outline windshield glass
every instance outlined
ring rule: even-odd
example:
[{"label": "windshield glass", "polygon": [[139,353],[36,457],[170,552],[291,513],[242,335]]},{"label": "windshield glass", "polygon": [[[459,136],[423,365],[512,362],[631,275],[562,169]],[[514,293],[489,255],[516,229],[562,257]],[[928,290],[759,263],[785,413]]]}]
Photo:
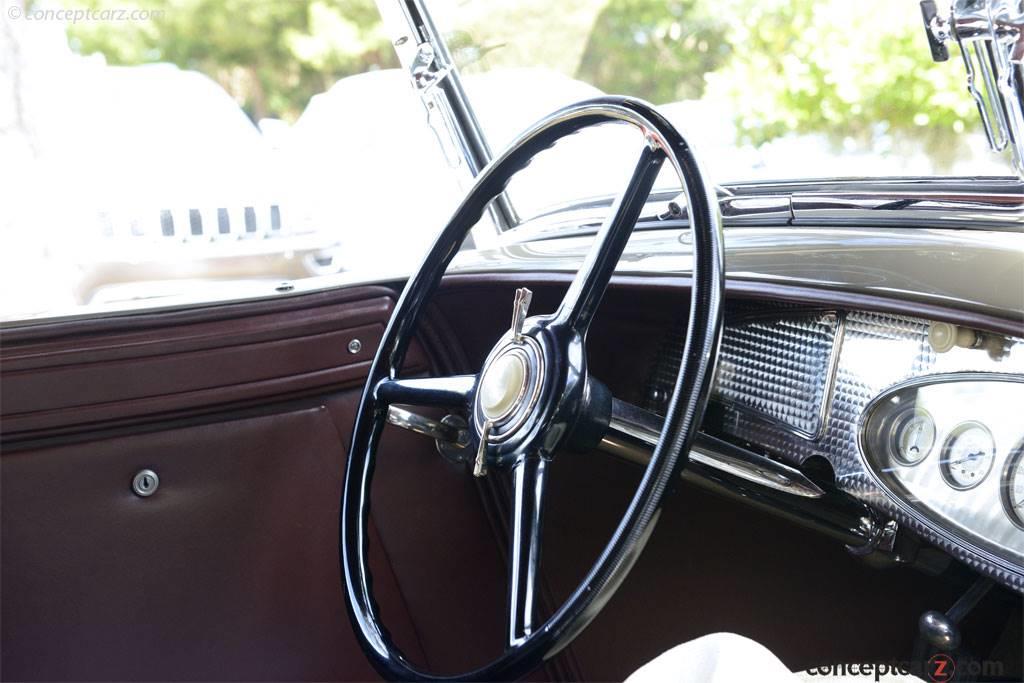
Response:
[{"label": "windshield glass", "polygon": [[[229,300],[403,275],[415,267],[468,189],[471,174],[438,114],[430,118],[392,44],[396,39],[372,0],[145,0],[7,0],[0,35],[0,321]],[[437,26],[444,32],[489,145],[496,155],[532,123],[564,105],[606,92],[649,99],[687,135],[716,182],[807,177],[967,174],[1007,175],[1009,164],[987,151],[957,53],[945,64],[932,63],[915,0],[560,0],[426,0]],[[586,198],[612,196],[624,188],[639,152],[639,133],[625,126],[601,126],[570,137],[533,161],[508,187],[512,205],[522,220]],[[495,234],[485,215],[472,244],[485,247]],[[679,181],[667,170],[655,187],[676,190]],[[381,7],[397,10],[396,0],[381,0]]]},{"label": "windshield glass", "polygon": [[[634,96],[650,101],[689,136],[716,181],[842,177],[962,175],[1009,175],[1009,161],[988,151],[975,104],[967,92],[963,65],[955,48],[948,63],[932,62],[917,1],[909,0],[637,0],[570,0],[554,3],[543,0],[434,0],[429,6],[446,37],[491,146],[501,150],[519,131],[556,106],[602,93]],[[514,195],[514,201],[540,209],[534,193],[552,185],[539,177],[534,188]],[[575,193],[598,194],[602,186],[615,187],[591,172]],[[611,168],[619,140],[597,141]],[[573,170],[593,169],[593,154],[570,163]],[[623,154],[634,155],[636,147],[623,142]],[[573,198],[562,185],[561,200]]]},{"label": "windshield glass", "polygon": [[244,298],[404,272],[417,263],[463,193],[388,39],[373,0],[289,0],[285,2],[149,1],[140,8],[115,0],[56,3],[11,1],[0,25],[0,321]]}]

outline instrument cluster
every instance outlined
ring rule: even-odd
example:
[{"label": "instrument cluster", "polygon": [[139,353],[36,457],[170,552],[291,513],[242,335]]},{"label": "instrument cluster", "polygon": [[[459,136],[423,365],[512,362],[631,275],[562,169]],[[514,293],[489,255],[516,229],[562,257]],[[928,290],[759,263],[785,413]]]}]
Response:
[{"label": "instrument cluster", "polygon": [[[1024,338],[988,333],[915,317],[858,310],[805,309],[735,301],[727,311],[715,384],[705,428],[727,440],[744,444],[798,469],[813,457],[830,463],[837,489],[871,506],[881,517],[1016,591],[1024,593],[1024,343]],[[645,409],[659,413],[672,390],[681,359],[684,326],[674,327],[664,346],[672,351],[661,355],[648,380]]]},{"label": "instrument cluster", "polygon": [[1020,419],[1024,398],[1024,383],[1015,377],[981,374],[929,377],[893,388],[874,400],[865,413],[862,446],[867,462],[882,485],[942,525],[968,537],[974,543],[1000,555],[1024,559],[1024,423]]}]

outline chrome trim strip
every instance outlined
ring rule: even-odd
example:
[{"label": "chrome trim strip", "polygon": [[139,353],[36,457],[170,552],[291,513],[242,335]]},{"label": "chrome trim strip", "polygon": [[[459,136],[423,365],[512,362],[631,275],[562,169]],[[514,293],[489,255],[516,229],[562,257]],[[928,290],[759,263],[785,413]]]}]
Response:
[{"label": "chrome trim strip", "polygon": [[931,227],[947,224],[976,229],[983,227],[1024,231],[1024,192],[990,193],[915,191],[898,193],[886,192],[852,192],[834,193],[800,192],[792,194],[793,224],[838,225],[885,225],[916,224]]},{"label": "chrome trim strip", "polygon": [[[966,312],[1004,321],[1024,321],[1024,289],[1016,285],[1024,280],[1024,247],[1018,234],[980,230],[892,228],[820,228],[799,226],[726,228],[727,289],[748,292],[765,290],[767,299],[784,295],[786,289],[833,292],[844,297],[865,296],[894,303],[895,310],[908,311],[909,305],[933,308],[932,317],[942,319],[939,309]],[[391,284],[403,281],[409,276],[406,266],[373,263],[373,270],[353,271],[291,281],[289,290],[278,289],[278,283],[242,283],[209,293],[103,305],[73,307],[0,322],[0,332],[74,321],[171,314],[226,305],[293,298],[356,285]],[[553,274],[576,274],[590,242],[573,235],[562,235],[553,240],[460,252],[445,276],[483,273],[522,281],[543,280]],[[690,247],[684,238],[690,235],[664,223],[656,230],[641,231],[633,235],[617,268],[617,276],[642,276],[655,285],[671,279],[684,282],[690,273]],[[1024,337],[1024,322],[1018,322],[1021,332],[1013,332]]]},{"label": "chrome trim strip", "polygon": [[[824,495],[824,491],[798,470],[742,448],[701,433],[691,448],[689,457],[693,461],[766,487],[801,497],[818,498]],[[603,438],[598,448],[645,466],[659,440],[663,421],[659,416],[617,399],[613,399],[611,420],[609,427],[612,432]]]},{"label": "chrome trim strip", "polygon": [[[955,182],[938,180],[912,179],[873,182],[863,181],[813,181],[731,185],[718,195],[724,227],[764,225],[885,226],[934,228],[946,226],[962,229],[1024,231],[1024,183],[1011,178]],[[507,244],[596,232],[614,197],[592,197],[554,207],[517,225],[515,229],[502,235],[499,244]],[[665,212],[665,207],[675,203],[677,192],[660,190],[652,194],[637,226],[639,230],[666,227],[687,227],[686,206],[679,206],[679,211]]]},{"label": "chrome trim strip", "polygon": [[1018,193],[1024,190],[1024,181],[1008,174],[1000,176],[893,176],[859,177],[802,178],[747,181],[731,183],[727,186],[737,195],[789,194],[803,192],[837,193],[860,192],[881,192],[904,194],[922,191],[957,194],[964,193],[985,194]]},{"label": "chrome trim strip", "polygon": [[[426,4],[421,0],[377,0],[377,5],[396,52],[423,104],[430,124],[431,110],[436,109],[441,112],[440,123],[453,139],[471,177],[475,177],[494,157],[462,83],[457,67],[441,32],[436,26]],[[519,219],[507,195],[503,191],[487,208],[500,233],[518,224]]]},{"label": "chrome trim strip", "polygon": [[442,442],[450,443],[462,448],[468,445],[469,440],[467,431],[448,424],[419,415],[410,411],[389,405],[387,417],[388,423],[429,437]]}]

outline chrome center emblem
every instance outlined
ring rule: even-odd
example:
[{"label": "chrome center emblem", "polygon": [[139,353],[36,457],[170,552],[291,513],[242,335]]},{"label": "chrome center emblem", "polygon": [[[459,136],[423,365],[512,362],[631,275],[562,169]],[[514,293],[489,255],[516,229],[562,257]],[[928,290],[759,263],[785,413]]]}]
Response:
[{"label": "chrome center emblem", "polygon": [[490,365],[481,382],[480,390],[480,404],[485,417],[489,420],[498,421],[507,415],[514,409],[525,392],[525,385],[527,377],[527,368],[526,361],[522,354],[513,349],[496,358]]},{"label": "chrome center emblem", "polygon": [[488,356],[481,373],[473,410],[473,421],[481,437],[481,455],[486,444],[499,444],[513,438],[519,429],[528,423],[540,397],[545,371],[544,352],[538,340],[522,331],[532,294],[527,288],[516,290],[512,327]]}]

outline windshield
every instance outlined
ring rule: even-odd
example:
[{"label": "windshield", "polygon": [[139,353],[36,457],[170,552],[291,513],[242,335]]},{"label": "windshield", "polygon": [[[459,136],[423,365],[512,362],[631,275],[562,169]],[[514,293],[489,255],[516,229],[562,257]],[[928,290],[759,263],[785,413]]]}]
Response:
[{"label": "windshield", "polygon": [[[976,107],[965,86],[963,66],[956,54],[946,63],[932,62],[917,1],[909,0],[653,0],[577,0],[554,3],[543,0],[434,0],[429,7],[446,37],[484,131],[494,149],[501,149],[522,129],[557,106],[602,93],[634,96],[650,101],[689,136],[716,182],[801,178],[960,175],[1008,175],[1011,171],[1009,161],[988,151]],[[572,190],[577,196],[595,194],[615,183],[598,178],[593,152],[562,162],[588,177]],[[599,146],[606,166],[617,166],[620,144],[628,170],[636,148],[628,140],[594,138],[587,147]],[[550,197],[536,197],[552,184],[539,177],[533,187],[513,195],[518,208],[525,202],[536,212]],[[561,200],[572,198],[560,180]]]},{"label": "windshield", "polygon": [[[403,275],[415,267],[462,198],[471,178],[457,148],[417,95],[373,0],[310,0],[222,2],[218,0],[38,0],[8,0],[0,24],[0,289],[0,321],[225,300]],[[632,95],[650,100],[688,136],[716,182],[827,176],[1007,175],[1010,165],[986,149],[960,63],[933,64],[915,0],[717,0],[515,0],[426,0],[453,53],[473,108],[495,155],[532,123],[564,105],[603,93]],[[615,195],[625,186],[639,150],[638,131],[613,124],[571,136],[533,161],[508,187],[514,210],[524,220],[585,198]],[[473,244],[486,245],[495,232],[484,217]],[[678,180],[667,170],[655,188],[677,190]]]}]

